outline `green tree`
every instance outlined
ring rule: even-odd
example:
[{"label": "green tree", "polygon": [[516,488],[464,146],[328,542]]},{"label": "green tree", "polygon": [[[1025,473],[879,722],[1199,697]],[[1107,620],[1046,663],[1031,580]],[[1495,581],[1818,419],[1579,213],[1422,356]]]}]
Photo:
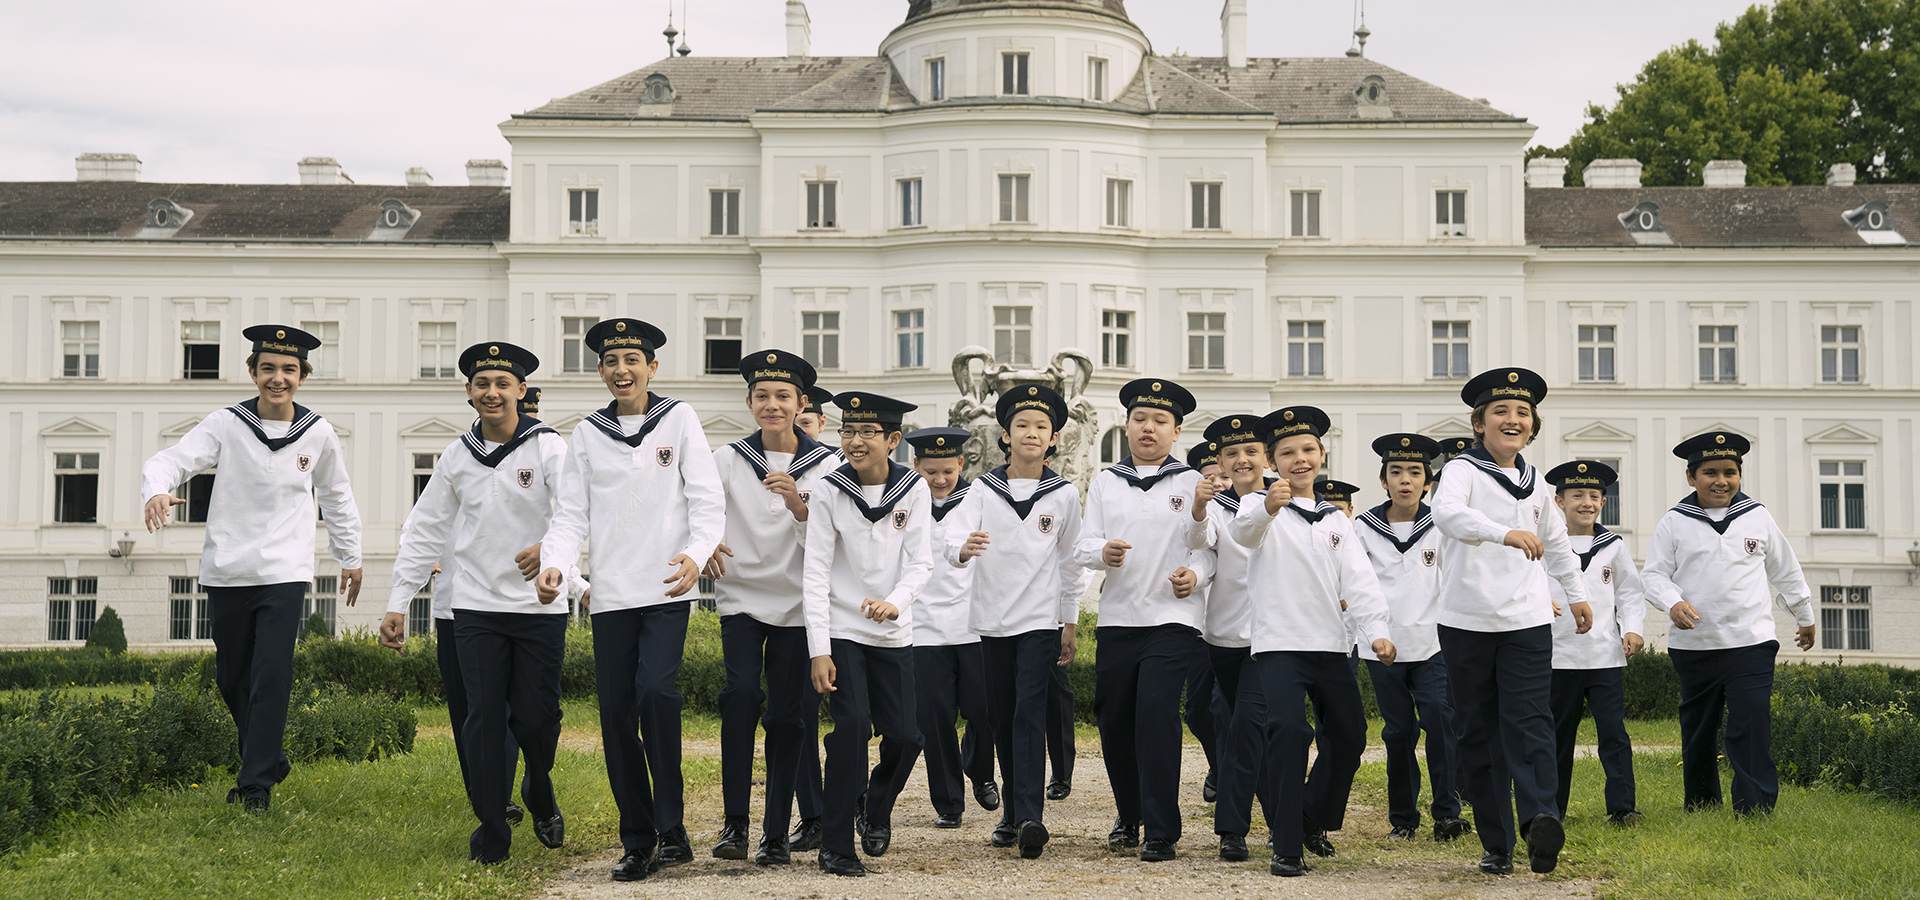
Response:
[{"label": "green tree", "polygon": [[102,609],[94,623],[85,644],[86,647],[101,649],[110,654],[124,654],[128,647],[123,621],[111,606]]}]

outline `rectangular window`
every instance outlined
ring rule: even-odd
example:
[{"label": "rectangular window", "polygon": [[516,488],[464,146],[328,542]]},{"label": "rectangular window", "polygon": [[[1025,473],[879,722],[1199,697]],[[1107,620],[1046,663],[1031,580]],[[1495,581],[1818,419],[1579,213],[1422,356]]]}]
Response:
[{"label": "rectangular window", "polygon": [[710,374],[737,374],[743,347],[743,319],[731,317],[711,317],[704,320],[705,353],[705,373]]},{"label": "rectangular window", "polygon": [[423,379],[450,379],[456,377],[458,356],[457,337],[457,324],[452,322],[423,322],[418,325],[419,341],[419,377]]},{"label": "rectangular window", "polygon": [[97,598],[97,577],[65,578],[67,577],[48,578],[48,625],[47,640],[83,642],[89,638],[96,616]]},{"label": "rectangular window", "polygon": [[926,83],[925,92],[928,102],[936,102],[946,100],[945,79],[945,58],[931,58],[926,61]]},{"label": "rectangular window", "polygon": [[1287,326],[1287,373],[1290,378],[1316,378],[1325,377],[1326,334],[1326,321],[1288,321]]},{"label": "rectangular window", "polygon": [[1000,174],[998,178],[998,223],[1030,223],[1030,176],[1025,174]]},{"label": "rectangular window", "polygon": [[1827,325],[1821,327],[1821,350],[1822,382],[1830,384],[1858,384],[1862,382],[1861,367],[1862,346],[1861,341],[1861,328],[1857,326],[1839,326]]},{"label": "rectangular window", "polygon": [[413,501],[417,502],[427,487],[436,466],[438,457],[438,453],[413,453],[411,456],[412,464],[411,468],[412,492]]},{"label": "rectangular window", "polygon": [[595,317],[562,317],[561,329],[562,341],[562,362],[561,371],[566,374],[583,374],[595,372],[597,360],[585,344],[585,334],[599,320]]},{"label": "rectangular window", "polygon": [[[408,636],[419,636],[433,634],[432,599],[433,582],[431,579],[428,584],[409,601],[407,632]],[[441,576],[434,576],[435,580]]]},{"label": "rectangular window", "polygon": [[1029,67],[1029,54],[1025,52],[1004,52],[1002,56],[1001,95],[1029,95],[1028,71]]},{"label": "rectangular window", "polygon": [[100,374],[100,321],[67,321],[61,323],[61,336],[62,378],[98,378]]},{"label": "rectangular window", "polygon": [[1221,203],[1223,185],[1218,182],[1195,182],[1190,185],[1191,201],[1190,228],[1197,229],[1217,230],[1222,228]]},{"label": "rectangular window", "polygon": [[1124,228],[1131,228],[1132,180],[1109,178],[1106,182],[1105,209],[1104,223],[1107,227]]},{"label": "rectangular window", "polygon": [[899,227],[918,227],[923,225],[922,212],[922,178],[903,178],[896,182],[899,205]]},{"label": "rectangular window", "polygon": [[1470,321],[1434,321],[1431,326],[1432,378],[1465,378],[1470,376]]},{"label": "rectangular window", "polygon": [[174,521],[178,523],[202,524],[208,521],[211,497],[216,473],[212,471],[195,474],[188,482],[176,488],[174,495],[187,501],[174,509]]},{"label": "rectangular window", "polygon": [[1017,365],[1031,365],[1033,361],[1032,340],[1032,306],[995,306],[993,310],[993,329],[994,353],[998,360]]},{"label": "rectangular window", "polygon": [[1864,460],[1821,460],[1819,465],[1820,527],[1827,530],[1865,530],[1867,526],[1865,495],[1866,481]]},{"label": "rectangular window", "polygon": [[1126,369],[1132,367],[1131,350],[1133,323],[1133,312],[1117,310],[1103,310],[1101,329],[1101,362],[1103,366]]},{"label": "rectangular window", "polygon": [[169,579],[169,640],[210,640],[212,635],[211,615],[207,596],[194,577],[172,575]]},{"label": "rectangular window", "polygon": [[896,310],[893,315],[896,344],[896,367],[906,369],[925,368],[925,311],[921,309]]},{"label": "rectangular window", "polygon": [[[1598,523],[1612,529],[1619,529],[1622,519],[1620,482],[1616,480],[1602,490],[1605,502]],[[1616,458],[1598,460],[1618,472],[1624,471],[1620,460]]]},{"label": "rectangular window", "polygon": [[709,191],[710,199],[709,220],[709,236],[738,236],[740,232],[740,211],[741,191],[737,189],[715,189]]},{"label": "rectangular window", "polygon": [[568,197],[568,223],[567,234],[573,236],[597,236],[599,232],[599,206],[597,189],[569,189],[567,193]]},{"label": "rectangular window", "polygon": [[182,378],[192,380],[219,379],[220,323],[205,321],[182,322],[183,367]]},{"label": "rectangular window", "polygon": [[834,229],[838,227],[837,212],[837,181],[811,180],[806,182],[807,210],[806,229]]},{"label": "rectangular window", "polygon": [[1187,315],[1187,366],[1188,370],[1223,371],[1225,367],[1226,313],[1189,313]]},{"label": "rectangular window", "polygon": [[1321,237],[1321,192],[1317,190],[1296,190],[1290,192],[1290,210],[1289,233],[1291,237]]},{"label": "rectangular window", "polygon": [[317,615],[324,621],[325,634],[329,636],[336,634],[335,621],[335,612],[338,589],[338,576],[315,576],[312,589],[304,599],[301,628],[301,635],[306,634],[306,623]]},{"label": "rectangular window", "polygon": [[1091,101],[1102,102],[1108,99],[1107,94],[1107,80],[1108,62],[1105,58],[1093,57],[1088,59],[1087,82],[1087,99]]},{"label": "rectangular window", "polygon": [[1467,233],[1466,204],[1467,192],[1463,190],[1441,190],[1435,192],[1435,235],[1445,237],[1465,237]]},{"label": "rectangular window", "polygon": [[313,335],[320,341],[320,346],[308,352],[307,360],[312,369],[312,377],[336,378],[343,374],[342,358],[340,354],[341,340],[340,323],[336,321],[302,321],[299,327]]},{"label": "rectangular window", "polygon": [[1611,383],[1615,381],[1616,327],[1612,325],[1578,325],[1576,333],[1578,380],[1587,383]]},{"label": "rectangular window", "polygon": [[54,490],[54,522],[59,523],[93,523],[97,521],[97,510],[99,471],[99,457],[97,453],[73,452],[55,453]]},{"label": "rectangular window", "polygon": [[1820,589],[1820,627],[1823,650],[1871,651],[1871,588],[1866,586],[1843,586],[1823,585]]},{"label": "rectangular window", "polygon": [[1703,325],[1698,327],[1698,341],[1699,379],[1701,383],[1736,383],[1738,379],[1737,356],[1737,326],[1727,325]]},{"label": "rectangular window", "polygon": [[802,356],[819,369],[838,369],[840,365],[840,314],[836,311],[808,311],[801,314]]}]

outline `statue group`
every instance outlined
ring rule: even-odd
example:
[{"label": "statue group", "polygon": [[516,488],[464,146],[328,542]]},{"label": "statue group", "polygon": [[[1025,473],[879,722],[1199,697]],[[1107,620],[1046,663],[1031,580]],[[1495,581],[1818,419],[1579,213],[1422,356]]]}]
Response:
[{"label": "statue group", "polygon": [[1059,437],[1056,454],[1049,464],[1055,472],[1075,484],[1083,495],[1094,470],[1091,450],[1098,438],[1097,409],[1084,394],[1093,377],[1093,362],[1085,353],[1071,348],[1056,352],[1045,369],[1019,367],[997,362],[987,349],[971,345],[954,356],[951,369],[962,397],[950,409],[950,424],[971,433],[965,447],[965,476],[974,479],[1006,462],[1001,430],[993,413],[998,396],[1018,386],[1041,384],[1059,392],[1069,404],[1069,418]]}]

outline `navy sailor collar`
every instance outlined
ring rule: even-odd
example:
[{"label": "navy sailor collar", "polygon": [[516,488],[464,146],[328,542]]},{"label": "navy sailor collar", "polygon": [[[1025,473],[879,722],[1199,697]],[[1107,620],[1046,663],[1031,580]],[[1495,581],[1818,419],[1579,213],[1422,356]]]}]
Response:
[{"label": "navy sailor collar", "polygon": [[964,500],[971,486],[971,482],[961,476],[953,488],[945,498],[936,498],[931,500],[931,513],[935,522],[942,522],[947,514],[958,508],[960,502]]},{"label": "navy sailor collar", "polygon": [[1515,454],[1515,466],[1520,472],[1519,482],[1513,482],[1482,446],[1475,446],[1463,452],[1458,458],[1465,459],[1491,478],[1517,500],[1524,500],[1534,492],[1537,470],[1525,461],[1523,455]]},{"label": "navy sailor collar", "polygon": [[1330,514],[1340,514],[1339,508],[1326,501],[1322,500],[1316,502],[1313,508],[1309,509],[1291,501],[1285,504],[1285,509],[1290,510],[1304,519],[1310,524],[1316,524]]},{"label": "navy sailor collar", "polygon": [[[797,439],[797,444],[785,473],[797,478],[821,462],[831,458],[834,453],[834,449],[816,441],[796,426],[794,433]],[[762,432],[756,430],[744,438],[728,444],[750,467],[758,479],[765,479],[769,473]]]},{"label": "navy sailor collar", "polygon": [[679,405],[679,401],[649,392],[647,410],[640,425],[634,434],[628,436],[622,428],[617,411],[617,401],[611,402],[604,408],[589,414],[585,420],[614,440],[636,449],[672,409]]},{"label": "navy sailor collar", "polygon": [[1718,534],[1724,535],[1727,529],[1736,518],[1763,506],[1742,492],[1737,492],[1728,507],[1726,515],[1716,522],[1699,503],[1697,492],[1692,492],[1672,506],[1672,511],[1697,520],[1709,526]]},{"label": "navy sailor collar", "polygon": [[300,439],[309,430],[322,419],[319,415],[297,403],[293,403],[293,417],[285,435],[277,438],[271,437],[266,433],[263,422],[258,412],[259,398],[254,397],[229,407],[229,411],[235,414],[267,448],[269,452],[276,452]]},{"label": "navy sailor collar", "polygon": [[1582,571],[1586,570],[1590,564],[1605,547],[1620,540],[1620,535],[1607,529],[1604,525],[1596,523],[1592,543],[1586,552],[1578,553]]},{"label": "navy sailor collar", "polygon": [[[1237,514],[1241,505],[1241,498],[1234,487],[1230,485],[1213,497],[1213,502],[1217,503],[1230,513]],[[1272,476],[1263,476],[1263,490],[1270,488],[1278,479]]]},{"label": "navy sailor collar", "polygon": [[488,468],[495,468],[520,445],[542,433],[558,433],[532,416],[519,415],[515,434],[507,441],[502,443],[490,453],[486,449],[480,421],[476,419],[469,431],[462,435],[461,441],[477,462]]},{"label": "navy sailor collar", "polygon": [[922,478],[919,473],[896,462],[890,461],[885,488],[878,506],[869,506],[865,500],[857,473],[851,463],[845,463],[825,476],[825,480],[836,486],[849,497],[869,522],[877,522],[888,515],[913,486],[921,482]]},{"label": "navy sailor collar", "polygon": [[983,475],[981,481],[1010,506],[1019,518],[1024,521],[1036,503],[1047,494],[1066,485],[1067,481],[1050,468],[1043,465],[1042,473],[1032,494],[1025,500],[1015,500],[1006,477],[1009,466],[1003,465]]},{"label": "navy sailor collar", "polygon": [[1138,474],[1132,458],[1129,454],[1107,470],[1123,479],[1130,485],[1143,491],[1148,491],[1159,481],[1172,475],[1192,469],[1183,462],[1169,455],[1154,475],[1144,477]]},{"label": "navy sailor collar", "polygon": [[1418,505],[1411,532],[1407,540],[1403,541],[1398,538],[1391,522],[1386,518],[1392,504],[1389,500],[1357,516],[1359,522],[1367,526],[1394,546],[1398,552],[1404,555],[1422,540],[1425,535],[1434,527],[1430,507],[1423,502]]}]

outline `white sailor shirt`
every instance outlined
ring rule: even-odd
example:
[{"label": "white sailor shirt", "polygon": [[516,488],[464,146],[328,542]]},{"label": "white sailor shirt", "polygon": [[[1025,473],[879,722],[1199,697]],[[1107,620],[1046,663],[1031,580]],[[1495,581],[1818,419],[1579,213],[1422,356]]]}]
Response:
[{"label": "white sailor shirt", "polygon": [[1266,490],[1241,498],[1240,508],[1229,526],[1229,538],[1250,550],[1247,584],[1261,586],[1253,592],[1252,649],[1255,654],[1279,651],[1332,652],[1347,656],[1355,642],[1349,629],[1366,643],[1391,637],[1388,610],[1370,562],[1350,519],[1331,503],[1296,497],[1275,515],[1266,512]]},{"label": "white sailor shirt", "polygon": [[969,626],[977,635],[1006,637],[1078,623],[1078,602],[1092,575],[1073,558],[1082,527],[1078,490],[1050,468],[1044,467],[1039,479],[1007,479],[1004,465],[973,483],[969,496],[955,516],[964,520],[948,531],[943,553],[954,564],[969,534],[976,531],[988,533],[991,543],[986,553],[966,563],[974,575]]},{"label": "white sailor shirt", "polygon": [[[1412,522],[1393,523],[1386,520],[1391,503],[1384,503],[1355,517],[1356,530],[1373,568],[1388,606],[1391,638],[1396,647],[1396,662],[1410,663],[1428,660],[1440,652],[1437,628],[1440,605],[1440,535],[1427,504],[1420,504]],[[1356,644],[1361,659],[1374,659],[1370,645]]]},{"label": "white sailor shirt", "polygon": [[[1432,516],[1442,536],[1439,548],[1441,609],[1438,624],[1470,631],[1489,632],[1515,631],[1550,624],[1556,616],[1546,582],[1549,576],[1558,581],[1571,603],[1588,599],[1578,563],[1567,538],[1564,516],[1552,499],[1553,489],[1523,457],[1516,457],[1517,480],[1497,466],[1483,448],[1474,447],[1448,462],[1433,499]],[[1544,544],[1544,559],[1531,562],[1521,550],[1504,546],[1508,531],[1532,531]],[[1571,617],[1571,610],[1563,607],[1562,614]]]},{"label": "white sailor shirt", "polygon": [[1684,598],[1702,617],[1691,629],[1668,628],[1668,647],[1675,650],[1716,650],[1753,646],[1777,639],[1771,606],[1776,596],[1792,615],[1796,626],[1805,627],[1816,623],[1811,593],[1792,546],[1763,505],[1740,492],[1725,510],[1704,510],[1691,493],[1661,517],[1654,532],[1642,578],[1648,601],[1665,611]]},{"label": "white sailor shirt", "polygon": [[[1251,550],[1237,541],[1224,537],[1241,508],[1242,499],[1231,486],[1217,494],[1209,504],[1208,515],[1217,538],[1210,550],[1204,551],[1208,580],[1206,588],[1205,621],[1202,631],[1204,640],[1212,646],[1226,648],[1251,648],[1253,611],[1248,579]],[[1269,475],[1265,483],[1270,486],[1273,480]]]},{"label": "white sailor shirt", "polygon": [[[930,493],[919,473],[891,462],[885,485],[862,486],[851,464],[844,464],[826,475],[822,485],[809,500],[803,583],[805,621],[810,657],[830,656],[832,639],[843,639],[878,647],[907,647],[913,644],[914,606],[932,573]],[[884,600],[900,610],[897,620],[877,623],[862,614],[862,604],[869,598]]]},{"label": "white sailor shirt", "polygon": [[798,444],[794,453],[766,452],[760,431],[714,450],[714,462],[726,498],[725,543],[734,553],[724,560],[726,574],[715,582],[716,607],[721,616],[743,614],[772,627],[798,627],[804,624],[801,600],[802,559],[807,524],[795,518],[781,497],[761,483],[770,471],[792,474],[803,502],[820,489],[820,479],[840,463],[831,447],[818,443],[795,428]]},{"label": "white sailor shirt", "polygon": [[[1170,578],[1178,568],[1187,567],[1199,574],[1208,564],[1199,558],[1212,546],[1215,536],[1207,521],[1194,521],[1191,508],[1200,474],[1180,460],[1169,458],[1159,467],[1135,467],[1130,457],[1096,475],[1090,485],[1074,561],[1084,568],[1105,573],[1098,609],[1100,627],[1149,627],[1176,623],[1200,631],[1205,622],[1205,595],[1199,589],[1185,599],[1175,597]],[[1119,568],[1108,568],[1103,561],[1102,547],[1113,538],[1132,544]]]},{"label": "white sailor shirt", "polygon": [[976,487],[963,477],[945,498],[930,498],[930,516],[929,550],[935,557],[927,583],[916,601],[913,622],[913,645],[918,646],[946,646],[978,643],[979,637],[970,627],[970,605],[975,577],[975,568],[960,565],[942,551],[955,534],[963,542],[966,535],[958,512]]},{"label": "white sailor shirt", "polygon": [[[1572,616],[1563,614],[1553,622],[1553,669],[1581,670],[1624,667],[1627,663],[1622,641],[1626,633],[1642,634],[1647,605],[1641,579],[1624,538],[1598,524],[1594,535],[1570,536],[1570,544],[1579,559],[1594,621],[1588,633],[1578,635]],[[1565,608],[1567,600],[1556,582],[1549,585],[1554,600]]]}]

